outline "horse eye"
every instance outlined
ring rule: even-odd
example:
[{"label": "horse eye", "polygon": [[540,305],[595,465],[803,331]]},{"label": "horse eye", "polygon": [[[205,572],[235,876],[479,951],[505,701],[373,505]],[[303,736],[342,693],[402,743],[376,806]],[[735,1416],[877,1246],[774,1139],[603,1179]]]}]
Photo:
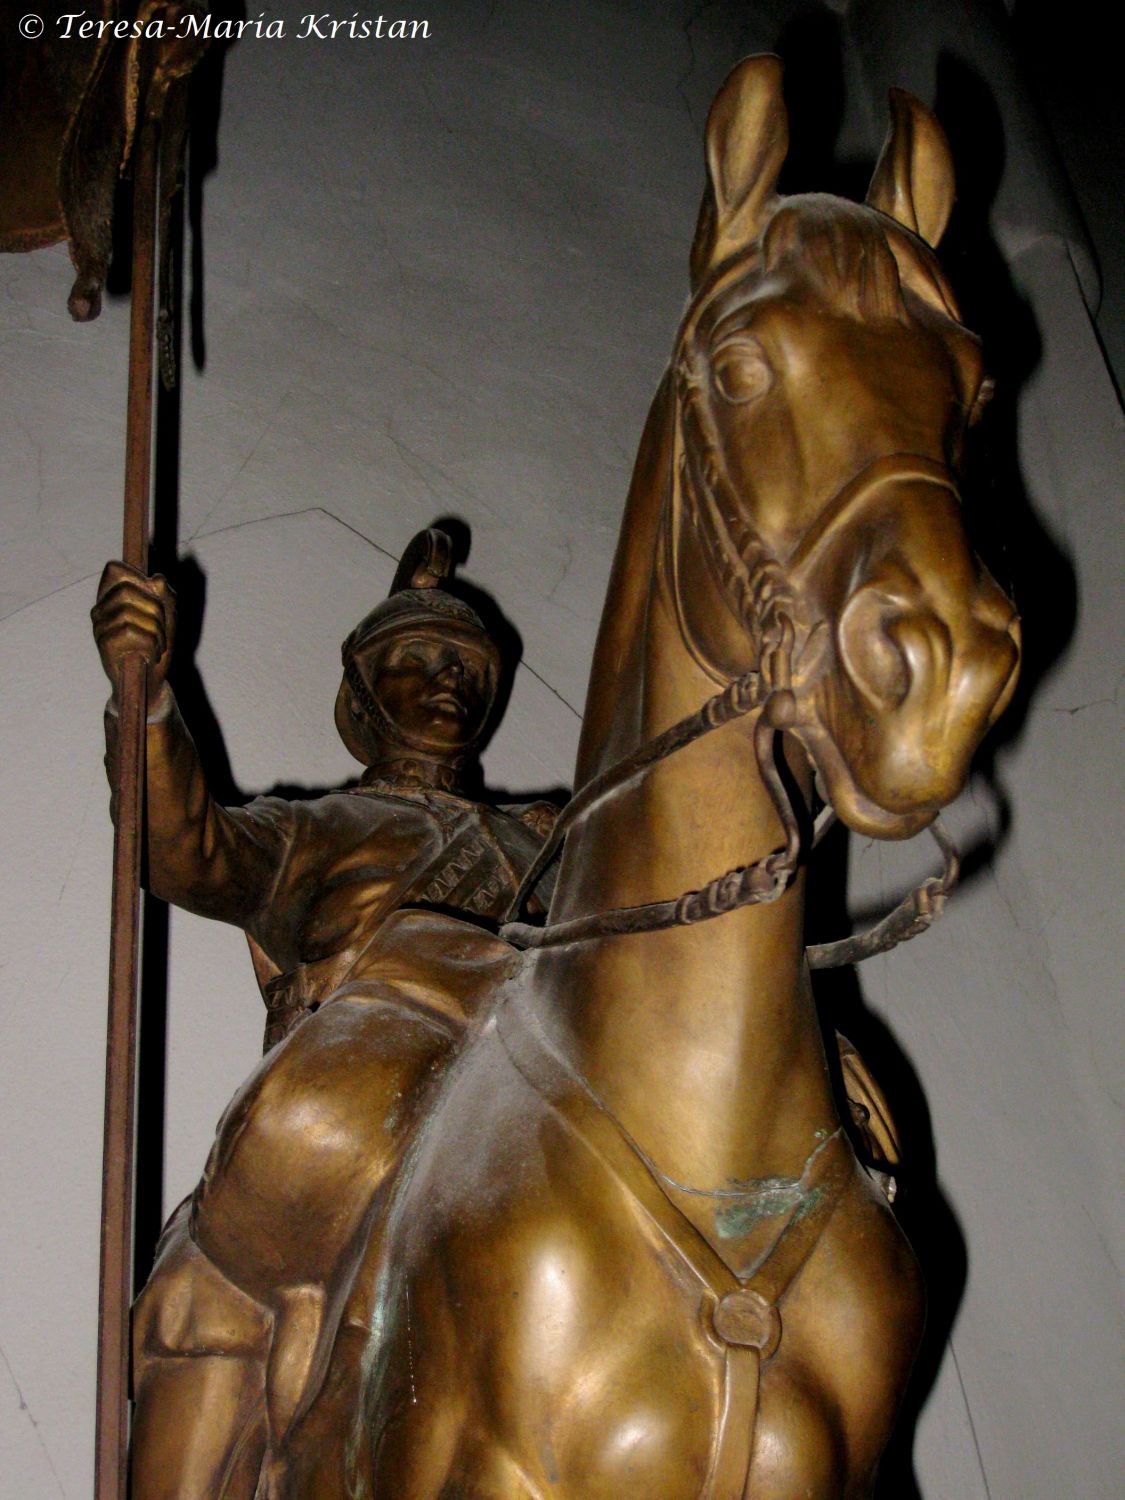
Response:
[{"label": "horse eye", "polygon": [[744,404],[763,396],[773,383],[773,373],[761,344],[749,334],[741,334],[724,341],[715,351],[712,358],[713,379],[716,387],[726,401],[736,404]]}]

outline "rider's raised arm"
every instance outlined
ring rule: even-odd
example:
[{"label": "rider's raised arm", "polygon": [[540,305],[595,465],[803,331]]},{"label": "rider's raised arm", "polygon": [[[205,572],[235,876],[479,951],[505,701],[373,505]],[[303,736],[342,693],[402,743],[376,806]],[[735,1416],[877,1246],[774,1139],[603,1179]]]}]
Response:
[{"label": "rider's raised arm", "polygon": [[[273,891],[287,855],[292,834],[292,816],[286,804],[275,799],[260,799],[249,808],[223,808],[212,798],[194,741],[184,723],[165,677],[170,658],[175,618],[174,595],[163,579],[148,578],[118,562],[106,567],[93,613],[94,633],[106,673],[115,684],[121,660],[128,654],[141,654],[148,663],[149,711],[146,732],[146,809],[148,888],[159,897],[197,913],[245,927],[252,924]],[[111,768],[117,750],[118,720],[115,693],[106,710],[107,769]]]}]

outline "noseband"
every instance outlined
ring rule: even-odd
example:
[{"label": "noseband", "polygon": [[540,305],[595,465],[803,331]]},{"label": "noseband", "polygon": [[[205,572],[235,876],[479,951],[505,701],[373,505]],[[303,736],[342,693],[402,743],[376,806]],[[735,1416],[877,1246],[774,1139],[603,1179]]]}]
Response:
[{"label": "noseband", "polygon": [[[796,630],[787,609],[789,589],[770,590],[764,601],[759,593],[757,626],[762,644],[760,665],[732,681],[694,713],[648,741],[588,782],[563,810],[514,898],[499,936],[521,949],[537,949],[698,923],[745,906],[775,903],[790,886],[805,851],[798,814],[777,767],[774,736],[794,724],[796,711],[793,683]],[[614,909],[540,927],[514,920],[572,828],[608,797],[630,785],[670,755],[728,723],[761,709],[753,736],[757,766],[786,835],[783,846],[747,866],[739,866],[674,899]],[[806,949],[811,969],[855,964],[921,934],[937,919],[959,876],[959,857],[956,847],[936,818],[929,830],[943,856],[942,875],[925,879],[880,921],[864,932]],[[887,484],[920,479],[957,493],[949,472],[924,456],[895,454],[873,460],[827,504],[794,555],[793,563],[804,569],[824,544]],[[817,817],[808,847],[814,849],[837,816],[827,805]],[[688,479],[686,454],[679,463],[682,481]],[[799,679],[807,665],[798,657],[796,668]]]}]

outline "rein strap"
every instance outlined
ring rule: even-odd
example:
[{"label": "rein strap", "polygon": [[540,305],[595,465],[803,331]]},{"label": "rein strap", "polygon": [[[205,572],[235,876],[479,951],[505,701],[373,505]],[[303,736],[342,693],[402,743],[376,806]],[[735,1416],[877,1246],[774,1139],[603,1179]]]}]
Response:
[{"label": "rein strap", "polygon": [[674,899],[621,908],[540,927],[510,921],[500,929],[500,936],[520,949],[543,948],[608,936],[655,931],[705,921],[743,906],[774,903],[787,889],[798,867],[801,853],[800,832],[794,812],[779,775],[773,755],[774,727],[764,714],[755,729],[755,743],[760,771],[770,791],[787,836],[784,848],[773,852],[749,866],[732,868],[700,889],[686,892]]},{"label": "rein strap", "polygon": [[560,848],[571,827],[586,816],[603,798],[638,778],[653,765],[699,738],[762,705],[766,697],[761,675],[757,670],[752,670],[728,683],[726,689],[708,699],[698,711],[684,718],[589,781],[561,811],[551,831],[525,876],[506,914],[507,926],[501,934],[519,946],[530,946],[509,935],[509,927],[523,928],[513,920],[518,916],[542,875]]},{"label": "rein strap", "polygon": [[[791,678],[795,634],[793,622],[774,599],[772,628],[763,643],[763,668],[744,673],[706,701],[700,709],[643,744],[585,784],[563,810],[524,877],[498,935],[521,950],[540,949],[624,934],[658,931],[708,920],[744,906],[773,903],[785,893],[797,872],[803,852],[800,828],[792,800],[778,772],[774,743],[776,733],[792,724],[795,709]],[[759,709],[763,711],[753,733],[757,764],[785,833],[785,845],[749,865],[732,868],[703,887],[673,898],[536,926],[515,919],[572,828],[606,797],[632,783],[665,758],[724,725]],[[938,918],[959,877],[960,863],[956,847],[936,818],[929,829],[943,856],[942,875],[928,878],[907,894],[892,911],[866,931],[806,949],[808,964],[813,970],[855,964],[921,934]],[[853,507],[886,482],[917,479],[957,492],[945,469],[919,454],[890,454],[869,463],[841,492],[800,553],[803,564]],[[814,848],[836,816],[827,806],[816,820],[811,843]]]},{"label": "rein strap", "polygon": [[[709,920],[747,905],[770,904],[780,898],[792,882],[803,852],[799,825],[791,800],[778,772],[773,744],[776,731],[784,726],[791,699],[787,690],[770,691],[761,673],[753,670],[736,679],[700,708],[589,781],[563,810],[517,891],[498,935],[520,950],[540,949],[613,936],[663,930]],[[733,868],[701,887],[674,898],[537,926],[514,920],[571,829],[603,799],[646,773],[652,766],[683,747],[760,706],[764,710],[753,735],[759,772],[769,792],[786,836],[785,845],[750,865]],[[812,945],[806,951],[809,967],[818,969],[852,965],[891,949],[927,930],[939,916],[960,875],[958,849],[936,818],[929,830],[944,857],[941,876],[928,878],[909,892],[890,913],[866,931],[828,943]],[[824,808],[815,821],[811,845],[814,849],[836,818],[830,806]]]}]

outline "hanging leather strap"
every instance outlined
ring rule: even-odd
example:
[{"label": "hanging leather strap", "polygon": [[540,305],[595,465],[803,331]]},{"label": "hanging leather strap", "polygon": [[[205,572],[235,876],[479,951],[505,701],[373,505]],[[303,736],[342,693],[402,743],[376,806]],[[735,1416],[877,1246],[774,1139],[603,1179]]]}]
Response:
[{"label": "hanging leather strap", "polygon": [[665,1192],[657,1171],[634,1140],[588,1086],[550,1046],[515,994],[500,1004],[495,1017],[499,1037],[515,1068],[644,1211],[662,1237],[702,1285],[700,1312],[706,1331],[724,1352],[724,1387],[708,1478],[700,1500],[742,1500],[748,1480],[759,1398],[760,1366],[775,1354],[783,1334],[779,1305],[817,1243],[854,1169],[854,1158],[841,1128],[814,1152],[801,1179],[802,1199],[750,1276],[741,1280]]}]

